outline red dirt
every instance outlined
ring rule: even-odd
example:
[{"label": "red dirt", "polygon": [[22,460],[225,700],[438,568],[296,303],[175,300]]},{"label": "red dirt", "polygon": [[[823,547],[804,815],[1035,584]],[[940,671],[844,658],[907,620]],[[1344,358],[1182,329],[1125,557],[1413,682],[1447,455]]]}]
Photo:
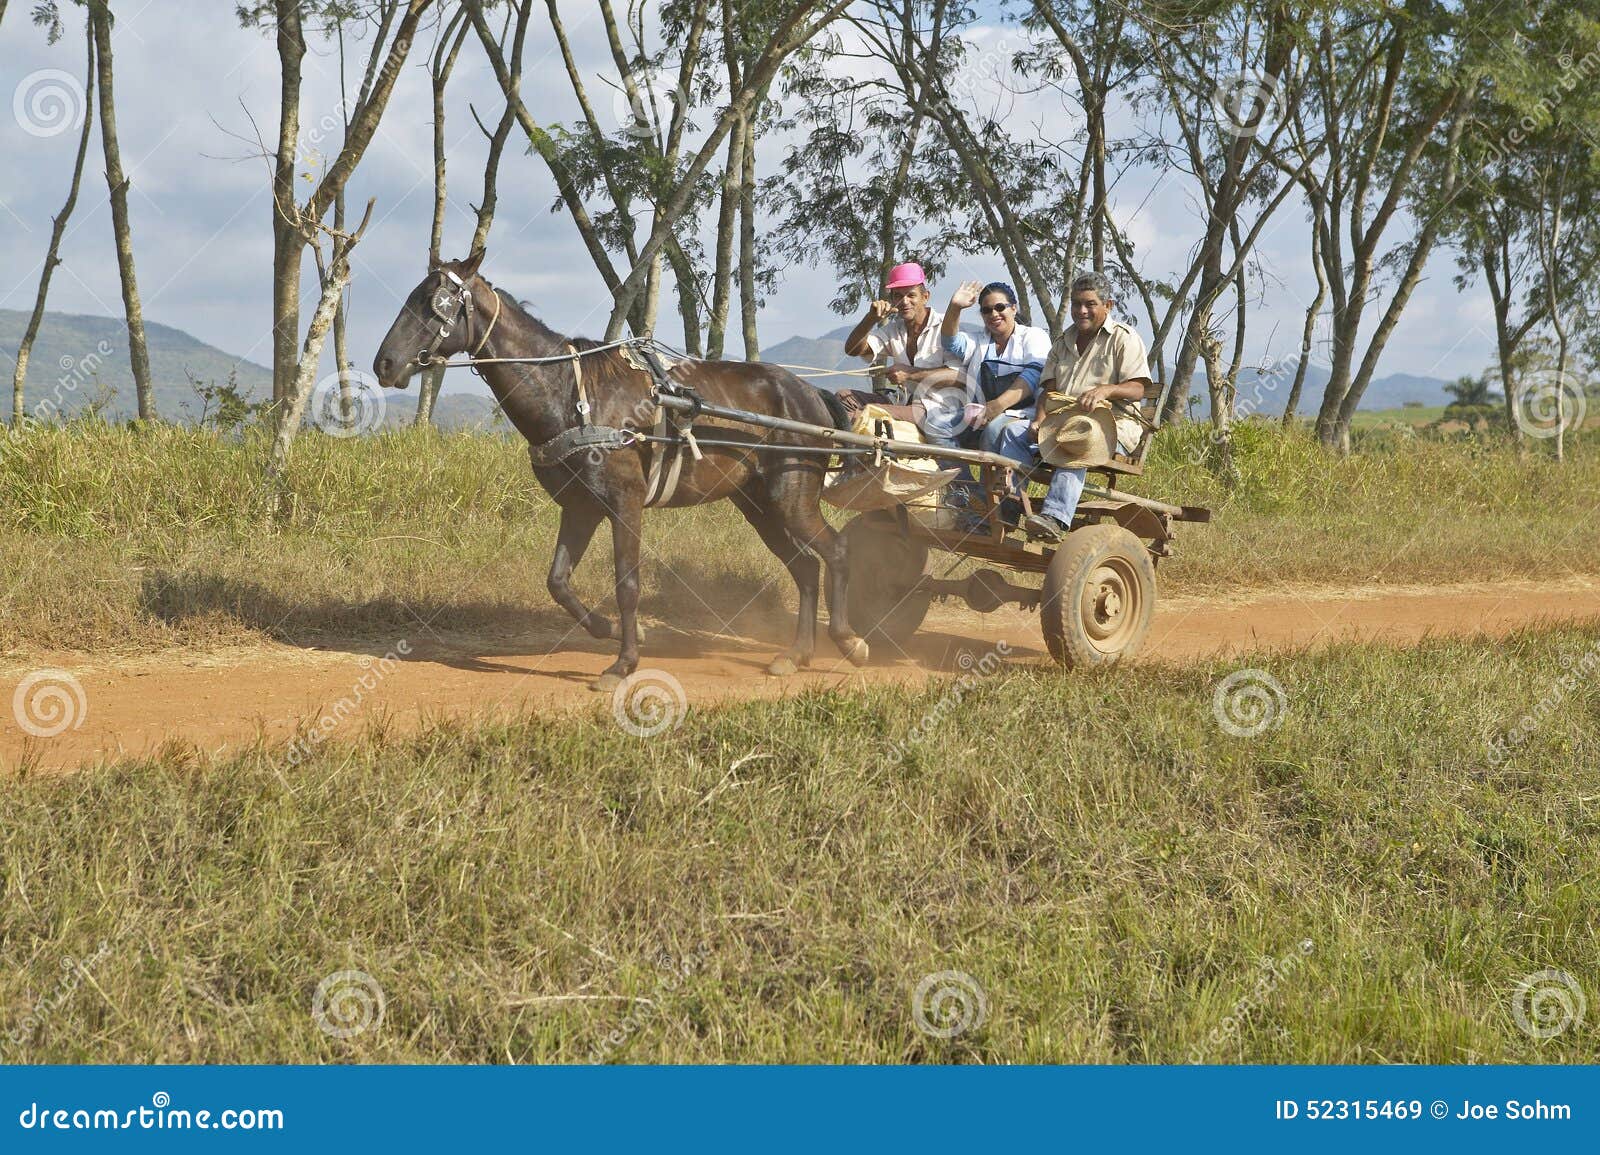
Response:
[{"label": "red dirt", "polygon": [[[355,727],[381,717],[393,729],[412,729],[431,716],[480,716],[528,708],[570,711],[609,707],[610,696],[591,693],[586,684],[612,660],[615,646],[570,631],[570,621],[555,611],[536,613],[499,636],[443,636],[425,629],[406,643],[411,652],[392,664],[379,659],[398,650],[398,640],[377,639],[313,649],[277,644],[204,653],[180,650],[113,662],[84,655],[41,654],[10,660],[0,674],[0,765],[66,768],[103,758],[152,752],[171,739],[213,752],[263,736],[280,741],[354,693],[358,679],[373,685],[344,726]],[[1538,623],[1600,620],[1600,580],[1574,579],[1554,586],[1513,584],[1374,588],[1363,590],[1297,589],[1225,599],[1171,598],[1160,604],[1143,661],[1179,662],[1266,648],[1303,648],[1351,638],[1401,646],[1431,635],[1484,633],[1493,636]],[[665,670],[680,682],[692,707],[735,698],[778,696],[817,686],[844,688],[888,680],[912,681],[967,668],[1003,640],[1009,661],[1048,663],[1035,616],[1010,608],[984,616],[948,604],[936,606],[903,655],[878,651],[865,669],[850,668],[821,637],[816,667],[786,679],[768,678],[763,669],[793,624],[739,618],[736,635],[651,626],[640,667]],[[22,729],[14,691],[31,672],[47,667],[69,671],[84,691],[70,728],[54,737],[32,737]]]}]

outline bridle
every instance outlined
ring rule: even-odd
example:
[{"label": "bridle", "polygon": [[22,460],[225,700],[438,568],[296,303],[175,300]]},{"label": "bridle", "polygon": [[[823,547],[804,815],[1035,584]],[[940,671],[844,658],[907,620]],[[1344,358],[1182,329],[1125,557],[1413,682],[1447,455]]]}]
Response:
[{"label": "bridle", "polygon": [[[475,316],[475,303],[470,289],[460,276],[450,269],[440,269],[441,275],[456,287],[452,290],[448,285],[443,285],[430,296],[429,312],[437,319],[438,327],[431,340],[418,354],[417,363],[419,367],[425,369],[433,365],[438,348],[450,335],[458,322],[465,321],[469,345]],[[494,292],[494,312],[470,355],[475,361],[486,345],[500,314],[501,304],[498,292]]]}]

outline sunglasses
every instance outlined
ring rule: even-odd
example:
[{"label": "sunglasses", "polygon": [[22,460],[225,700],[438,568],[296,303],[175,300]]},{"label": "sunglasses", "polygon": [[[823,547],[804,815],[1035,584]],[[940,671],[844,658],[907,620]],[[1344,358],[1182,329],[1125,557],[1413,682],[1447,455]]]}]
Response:
[{"label": "sunglasses", "polygon": [[1002,313],[1013,306],[1008,303],[1000,303],[1000,304],[981,306],[980,312],[985,315]]}]

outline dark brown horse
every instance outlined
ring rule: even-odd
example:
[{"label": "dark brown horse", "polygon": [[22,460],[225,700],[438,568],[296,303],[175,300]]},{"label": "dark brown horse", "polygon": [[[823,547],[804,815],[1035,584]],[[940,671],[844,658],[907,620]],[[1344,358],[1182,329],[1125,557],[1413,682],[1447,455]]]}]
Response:
[{"label": "dark brown horse", "polygon": [[[546,364],[483,364],[479,368],[507,417],[534,448],[534,475],[562,509],[559,534],[547,584],[552,595],[594,638],[620,638],[619,657],[591,686],[609,691],[638,667],[639,552],[652,453],[667,450],[644,441],[626,445],[592,443],[587,433],[608,430],[653,431],[656,417],[652,375],[615,349],[601,349],[574,360],[569,354],[597,349],[594,342],[568,339],[554,332],[477,274],[484,255],[480,250],[463,261],[441,263],[410,293],[375,357],[374,370],[382,386],[401,389],[426,360],[467,352],[473,359],[553,358]],[[791,573],[800,594],[794,647],[768,665],[771,674],[786,674],[813,657],[822,563],[826,563],[829,634],[845,656],[858,666],[866,661],[869,647],[849,629],[845,615],[846,541],[825,521],[818,506],[826,455],[742,448],[751,444],[821,447],[822,439],[699,418],[693,425],[696,437],[738,444],[703,447],[700,459],[684,451],[676,487],[663,506],[679,507],[729,499]],[[811,386],[772,364],[684,360],[669,375],[708,403],[830,427],[841,424],[843,414]],[[569,581],[602,517],[611,521],[620,630],[577,598]]]}]

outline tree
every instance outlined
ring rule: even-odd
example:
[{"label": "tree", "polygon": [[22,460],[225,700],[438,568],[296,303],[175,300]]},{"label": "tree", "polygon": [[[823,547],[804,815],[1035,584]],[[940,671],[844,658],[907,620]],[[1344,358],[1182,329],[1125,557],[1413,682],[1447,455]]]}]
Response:
[{"label": "tree", "polygon": [[[328,162],[307,199],[297,205],[293,200],[276,204],[274,211],[290,229],[296,294],[291,295],[293,318],[298,326],[298,268],[308,246],[317,258],[321,295],[303,342],[284,363],[294,370],[284,394],[275,397],[277,431],[269,451],[268,474],[280,475],[309,399],[323,344],[350,276],[348,254],[360,238],[372,210],[369,202],[362,226],[351,233],[323,223],[370,144],[417,33],[418,24],[433,0],[408,0],[401,10],[396,0],[383,0],[375,10],[379,29],[370,48],[367,71],[372,77],[348,117],[348,127],[338,153]],[[278,0],[280,66],[286,98],[291,92],[297,111],[282,122],[297,127],[300,64],[304,51],[300,6],[296,0]],[[279,165],[286,152],[292,162],[298,148],[297,136],[280,140],[277,157]],[[275,334],[286,319],[278,310],[285,307],[275,292]],[[331,255],[324,261],[320,237],[331,239]],[[386,8],[399,13],[398,23],[383,19]],[[281,21],[289,20],[294,34],[285,35]],[[275,199],[278,168],[274,166]],[[279,283],[275,257],[275,286]]]},{"label": "tree", "polygon": [[755,115],[759,102],[784,62],[848,8],[851,0],[792,0],[769,41],[741,78],[742,88],[730,94],[710,132],[676,178],[671,196],[655,207],[651,231],[627,275],[618,286],[606,333],[607,340],[617,339],[648,278],[651,265],[695,199],[699,179],[731,130]]},{"label": "tree", "polygon": [[[469,27],[464,9],[458,9],[443,26],[433,52],[429,68],[431,84],[433,117],[432,126],[434,196],[428,255],[430,267],[440,263],[443,229],[447,206],[447,166],[445,124],[445,91]],[[421,373],[415,424],[431,424],[433,410],[447,370],[442,364]]]},{"label": "tree", "polygon": [[[1311,138],[1296,142],[1289,127],[1304,91],[1300,61],[1305,44],[1304,6],[1268,1],[1260,3],[1151,4],[1132,11],[1151,64],[1147,82],[1136,91],[1135,104],[1149,114],[1145,154],[1166,171],[1180,173],[1200,197],[1202,231],[1184,272],[1172,282],[1146,287],[1119,237],[1115,238],[1127,277],[1139,285],[1152,325],[1151,347],[1161,351],[1181,320],[1182,328],[1162,419],[1181,419],[1185,413],[1194,370],[1205,359],[1215,311],[1224,297],[1233,292],[1237,311],[1245,308],[1245,273],[1259,236],[1295,187],[1293,180],[1315,161],[1321,145]],[[1167,303],[1158,315],[1153,306],[1158,297]]]},{"label": "tree", "polygon": [[[13,430],[21,430],[24,418],[25,381],[30,355],[42,322],[53,271],[61,261],[58,254],[67,222],[75,207],[92,128],[96,71],[95,32],[92,22],[86,22],[85,30],[86,70],[83,121],[67,196],[61,210],[53,219],[51,235],[42,267],[34,307],[17,351],[13,380],[12,423]],[[52,43],[60,34],[60,14],[51,6],[36,13],[36,22],[49,26]],[[5,5],[0,1],[0,17]]]},{"label": "tree", "polygon": [[125,317],[129,340],[130,365],[135,384],[138,416],[143,420],[156,419],[147,344],[135,267],[127,198],[130,181],[123,170],[116,124],[113,73],[112,31],[114,20],[107,0],[87,0],[91,30],[94,38],[102,142]]},{"label": "tree", "polygon": [[[1514,14],[1508,8],[1486,13],[1414,0],[1400,4],[1348,3],[1317,14],[1315,51],[1311,53],[1305,116],[1295,116],[1296,146],[1307,155],[1315,141],[1321,157],[1296,173],[1321,236],[1320,255],[1332,298],[1332,369],[1315,425],[1323,446],[1348,452],[1350,423],[1389,339],[1415,289],[1462,186],[1461,146],[1485,73],[1485,62],[1497,52]],[[1380,273],[1395,275],[1389,300],[1363,350],[1359,344],[1368,306],[1375,300]],[[1404,212],[1414,223],[1408,238],[1385,249],[1384,235]]]},{"label": "tree", "polygon": [[840,276],[832,308],[850,313],[875,296],[890,264],[916,257],[935,278],[952,257],[996,250],[1005,264],[1023,312],[1053,332],[1060,328],[1066,285],[1083,244],[1079,192],[1063,175],[1068,161],[1061,142],[1037,140],[1032,130],[1013,135],[1008,108],[1022,79],[1010,75],[1029,47],[1020,41],[1016,52],[1004,39],[978,46],[971,7],[942,0],[883,0],[850,13],[851,40],[834,35],[808,49],[787,80],[786,94],[797,98],[797,110],[787,123],[807,131],[784,159],[781,175],[769,181],[768,204],[784,215],[775,237],[780,252],[797,261],[830,257]]}]

